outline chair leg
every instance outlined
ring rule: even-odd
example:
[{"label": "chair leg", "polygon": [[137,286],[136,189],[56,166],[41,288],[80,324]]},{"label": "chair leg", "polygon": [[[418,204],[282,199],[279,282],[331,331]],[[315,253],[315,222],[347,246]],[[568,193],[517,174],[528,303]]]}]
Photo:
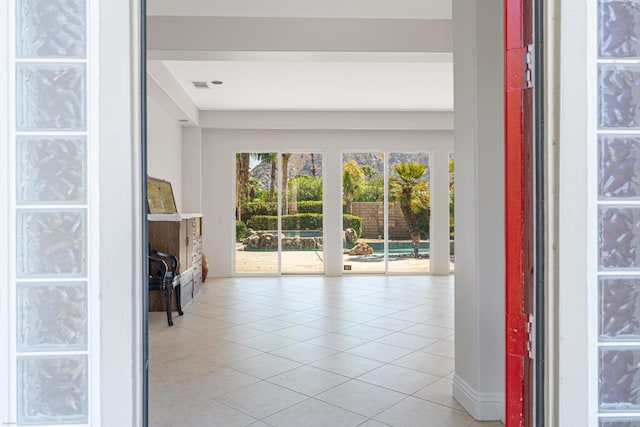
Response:
[{"label": "chair leg", "polygon": [[167,310],[167,316],[168,324],[169,326],[173,326],[172,313],[172,290],[170,286],[165,289],[165,295]]},{"label": "chair leg", "polygon": [[181,284],[179,284],[175,287],[176,293],[176,298],[178,313],[181,317],[184,314],[182,310],[181,303]]}]

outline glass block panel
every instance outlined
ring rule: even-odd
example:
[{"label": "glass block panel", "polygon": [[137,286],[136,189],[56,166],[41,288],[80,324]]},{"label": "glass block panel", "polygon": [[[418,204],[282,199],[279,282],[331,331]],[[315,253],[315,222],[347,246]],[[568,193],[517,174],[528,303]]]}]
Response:
[{"label": "glass block panel", "polygon": [[605,418],[600,420],[599,427],[640,427],[640,418]]},{"label": "glass block panel", "polygon": [[45,0],[18,0],[16,5],[17,11],[17,27],[16,31],[17,43],[16,49],[18,57],[84,57],[86,50],[86,0],[61,0],[57,1]]},{"label": "glass block panel", "polygon": [[640,67],[633,65],[601,65],[599,72],[599,111],[598,115],[599,125],[602,128],[636,128],[640,127],[640,110],[638,107],[640,103]]},{"label": "glass block panel", "polygon": [[87,234],[86,211],[81,209],[68,210],[41,211],[27,210],[20,210],[17,214],[17,243],[17,271],[19,277],[85,277],[87,270]]},{"label": "glass block panel", "polygon": [[24,357],[18,359],[17,386],[18,424],[59,424],[86,423],[88,419],[88,381],[87,377],[88,361],[86,356],[56,356],[51,357]]},{"label": "glass block panel", "polygon": [[623,206],[621,207],[601,207],[599,210],[599,267],[604,270],[611,269],[630,269],[640,267],[640,255],[637,248],[640,244],[640,208]]},{"label": "glass block panel", "polygon": [[601,199],[619,199],[623,198],[634,199],[640,198],[640,138],[623,136],[600,136],[599,141],[599,195]]},{"label": "glass block panel", "polygon": [[640,339],[640,277],[636,278],[622,277],[601,277],[599,282],[600,288],[600,308],[599,331],[602,340]]},{"label": "glass block panel", "polygon": [[636,347],[628,348],[600,348],[599,363],[599,405],[601,411],[621,411],[636,410],[640,409],[640,348]]},{"label": "glass block panel", "polygon": [[628,57],[635,57],[640,56],[640,3],[636,1],[618,1],[600,1],[598,13],[599,25],[599,52],[600,56],[605,58]]},{"label": "glass block panel", "polygon": [[41,130],[58,130],[81,131],[86,130],[86,67],[82,64],[61,64],[23,63],[17,65],[16,97],[17,95],[17,127],[18,131]]},{"label": "glass block panel", "polygon": [[19,138],[17,146],[18,202],[23,204],[36,203],[86,203],[87,185],[87,164],[86,141],[85,137],[69,137],[67,138]]},{"label": "glass block panel", "polygon": [[19,284],[17,292],[17,338],[19,351],[55,350],[86,350],[87,346],[88,305],[87,296],[87,283],[38,284],[34,283]]}]

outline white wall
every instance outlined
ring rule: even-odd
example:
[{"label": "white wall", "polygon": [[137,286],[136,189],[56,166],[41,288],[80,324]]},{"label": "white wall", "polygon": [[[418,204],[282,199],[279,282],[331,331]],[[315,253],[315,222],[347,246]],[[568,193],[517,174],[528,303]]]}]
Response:
[{"label": "white wall", "polygon": [[173,117],[163,109],[153,99],[148,98],[148,175],[155,178],[159,178],[171,182],[178,211],[182,213],[182,186],[183,178],[182,155],[182,128],[179,123],[178,119]]},{"label": "white wall", "polygon": [[227,277],[233,274],[233,253],[235,249],[235,221],[234,214],[235,200],[234,153],[244,151],[269,150],[321,150],[326,153],[324,174],[325,178],[326,227],[325,232],[325,261],[328,275],[341,275],[342,232],[341,183],[342,152],[350,152],[378,150],[417,151],[432,151],[437,149],[449,152],[452,148],[452,132],[448,130],[423,131],[345,130],[222,130],[208,129],[203,131],[202,140],[202,206],[204,218],[203,232],[204,250],[211,262],[209,274],[213,277]]},{"label": "white wall", "polygon": [[502,48],[503,0],[472,1],[466,0],[453,0],[454,23],[455,119],[456,184],[456,300],[456,373],[454,379],[454,396],[475,418],[485,420],[504,418],[505,322],[504,290],[505,286],[504,241],[503,74]]},{"label": "white wall", "polygon": [[200,213],[202,209],[202,130],[197,127],[182,127],[182,134],[182,207],[184,213]]}]

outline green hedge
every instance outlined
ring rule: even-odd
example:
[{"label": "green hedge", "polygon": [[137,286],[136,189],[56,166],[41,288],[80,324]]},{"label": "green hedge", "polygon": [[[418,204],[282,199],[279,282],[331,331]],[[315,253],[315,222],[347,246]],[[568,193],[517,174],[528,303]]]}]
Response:
[{"label": "green hedge", "polygon": [[[298,213],[315,213],[322,214],[323,205],[323,201],[302,201],[297,203]],[[343,213],[347,213],[346,210],[346,201],[342,201],[343,209]]]},{"label": "green hedge", "polygon": [[304,213],[308,213],[323,214],[323,201],[301,201],[297,203],[298,213],[302,214]]},{"label": "green hedge", "polygon": [[244,223],[240,221],[236,221],[236,241],[240,241],[244,240],[246,234],[247,228],[247,227]]},{"label": "green hedge", "polygon": [[[283,230],[322,230],[323,226],[323,214],[304,213],[295,215],[286,215],[282,216],[282,226]],[[257,215],[249,219],[248,226],[255,230],[277,230],[277,216]],[[353,215],[343,214],[343,224],[344,228],[353,228],[360,237],[362,230],[362,218]]]},{"label": "green hedge", "polygon": [[[251,218],[255,216],[277,216],[277,202],[273,202],[254,201],[242,205],[242,222],[248,224]],[[323,201],[301,201],[297,203],[298,214],[305,214],[309,213],[314,214],[323,214]],[[346,202],[343,201],[343,213],[346,213]]]},{"label": "green hedge", "polygon": [[286,215],[282,216],[282,224],[284,230],[322,230],[323,226],[323,215],[315,213],[301,213],[294,215]]},{"label": "green hedge", "polygon": [[261,215],[257,215],[250,218],[248,222],[248,227],[257,230],[277,230],[277,221],[278,217],[276,216]]},{"label": "green hedge", "polygon": [[343,214],[343,229],[352,228],[356,231],[358,237],[360,237],[362,232],[362,218],[354,215],[347,214]]},{"label": "green hedge", "polygon": [[250,202],[242,205],[242,216],[241,220],[246,224],[251,217],[258,215],[274,216],[277,215],[277,202]]},{"label": "green hedge", "polygon": [[[285,230],[322,230],[322,214],[304,213],[305,214],[287,215],[282,215],[282,228]],[[249,219],[249,227],[255,230],[277,230],[277,216],[257,215]]]}]

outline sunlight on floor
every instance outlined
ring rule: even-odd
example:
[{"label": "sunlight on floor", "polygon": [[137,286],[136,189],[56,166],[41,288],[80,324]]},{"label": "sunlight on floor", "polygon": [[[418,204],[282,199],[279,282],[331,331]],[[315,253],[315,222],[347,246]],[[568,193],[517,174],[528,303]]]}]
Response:
[{"label": "sunlight on floor", "polygon": [[450,397],[454,364],[453,277],[408,276],[290,277],[210,279],[181,317],[175,316],[175,327],[167,328],[165,312],[150,313],[149,338],[150,362],[150,421],[152,426],[380,426],[497,427],[502,423],[477,423]]}]

